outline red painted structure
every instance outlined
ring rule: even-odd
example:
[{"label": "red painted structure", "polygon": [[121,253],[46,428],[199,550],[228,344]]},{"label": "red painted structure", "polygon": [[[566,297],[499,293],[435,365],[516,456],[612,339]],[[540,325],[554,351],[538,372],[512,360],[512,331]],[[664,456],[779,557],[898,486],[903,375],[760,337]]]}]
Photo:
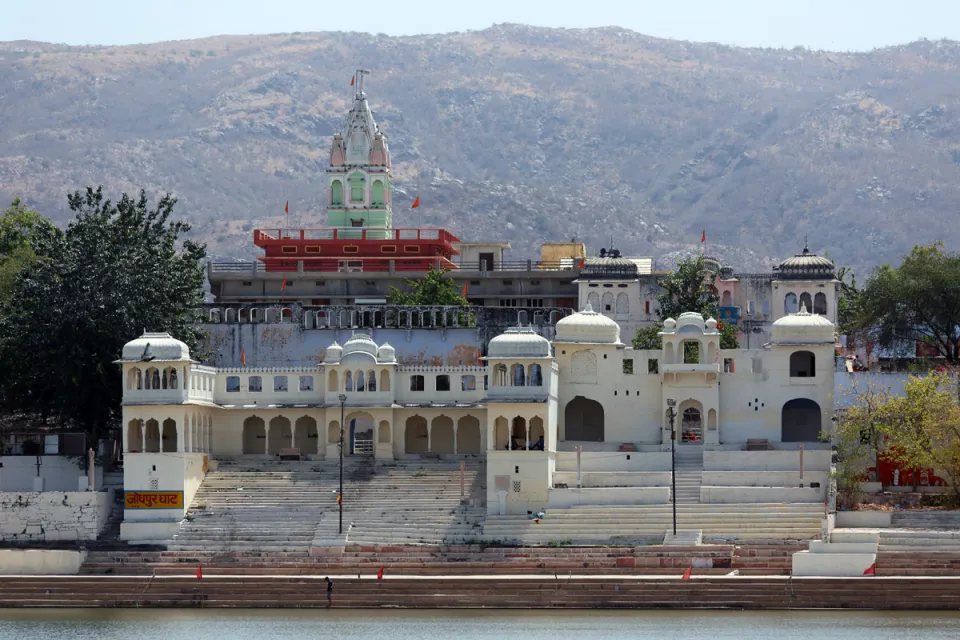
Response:
[{"label": "red painted structure", "polygon": [[286,229],[254,230],[254,243],[265,251],[265,255],[258,258],[269,272],[297,272],[301,261],[303,272],[424,272],[430,268],[457,269],[451,258],[460,252],[452,245],[460,239],[444,229],[356,228]]}]

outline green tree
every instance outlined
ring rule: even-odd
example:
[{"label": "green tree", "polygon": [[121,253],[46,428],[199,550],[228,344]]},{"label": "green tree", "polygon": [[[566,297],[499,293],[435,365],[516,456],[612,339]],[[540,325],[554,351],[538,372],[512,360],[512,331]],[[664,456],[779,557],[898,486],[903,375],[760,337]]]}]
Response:
[{"label": "green tree", "polygon": [[912,352],[915,341],[924,341],[931,345],[952,365],[960,364],[960,255],[944,251],[942,243],[929,246],[916,246],[897,268],[885,264],[875,271],[857,298],[856,318],[852,325],[856,330],[876,332],[879,345],[889,348],[906,347]]},{"label": "green tree", "polygon": [[39,213],[26,207],[19,198],[15,198],[8,209],[0,209],[0,309],[8,305],[16,277],[22,270],[29,267],[36,259],[32,246],[32,240],[42,229],[49,233],[52,229],[52,224]]},{"label": "green tree", "polygon": [[466,306],[468,303],[455,281],[449,276],[449,270],[437,270],[432,267],[423,278],[405,281],[410,291],[405,293],[392,286],[387,297],[388,304],[395,305],[441,306]]},{"label": "green tree", "polygon": [[[707,271],[703,256],[678,261],[677,269],[658,281],[662,291],[657,297],[659,322],[655,326],[640,328],[633,340],[634,349],[660,349],[663,343],[658,333],[662,329],[662,322],[668,318],[678,318],[682,312],[698,312],[706,318],[718,316],[719,302],[715,286],[716,275]],[[720,345],[721,349],[739,349],[736,326],[720,324]],[[693,353],[694,358],[699,354]]]},{"label": "green tree", "polygon": [[28,269],[21,271],[14,284],[9,312],[0,323],[0,373],[5,402],[13,408],[70,419],[96,438],[118,418],[122,391],[120,370],[112,361],[119,357],[123,344],[146,330],[169,332],[196,351],[202,332],[196,323],[198,306],[203,302],[203,247],[184,237],[190,225],[170,220],[176,200],[166,194],[151,208],[143,191],[134,199],[124,193],[116,203],[104,198],[101,187],[68,195],[69,206],[77,215],[64,231],[44,227],[33,237],[32,248],[39,259]]},{"label": "green tree", "polygon": [[[904,468],[911,469],[933,468],[946,474],[956,497],[960,498],[960,408],[957,403],[957,380],[943,373],[934,373],[929,375],[913,376],[904,384],[904,396],[890,399],[888,404],[891,420],[898,424],[898,428],[888,433],[889,455]],[[916,472],[913,481],[917,482]]]}]

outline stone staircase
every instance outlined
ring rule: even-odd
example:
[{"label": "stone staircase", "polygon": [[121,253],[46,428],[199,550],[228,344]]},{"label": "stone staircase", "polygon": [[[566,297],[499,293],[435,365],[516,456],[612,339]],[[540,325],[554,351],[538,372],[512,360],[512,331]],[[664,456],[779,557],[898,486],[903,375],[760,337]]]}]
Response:
[{"label": "stone staircase", "polygon": [[892,513],[891,527],[897,529],[948,529],[960,531],[960,511],[932,510],[903,510]]},{"label": "stone staircase", "polygon": [[339,510],[336,499],[339,482],[338,461],[282,461],[240,456],[219,461],[217,471],[209,473],[198,491],[177,536],[167,545],[170,551],[277,552],[307,554],[312,547],[345,545],[348,540],[373,544],[439,544],[444,541],[457,542],[479,536],[485,511],[485,468],[483,462],[465,460],[465,501],[460,498],[460,460],[416,460],[378,465],[370,458],[349,458],[344,461],[343,534],[339,533]]},{"label": "stone staircase", "polygon": [[679,445],[675,453],[675,474],[676,494],[674,498],[677,504],[699,504],[703,470],[703,450],[701,446],[693,445]]},{"label": "stone staircase", "polygon": [[688,530],[678,529],[675,536],[671,527],[664,536],[663,545],[668,546],[691,547],[701,545],[703,536],[701,530]]},{"label": "stone staircase", "polygon": [[[585,506],[548,510],[539,524],[525,516],[487,516],[483,537],[489,541],[532,545],[556,543],[595,544],[660,544],[667,530],[672,528],[672,504],[641,506]],[[677,504],[678,529],[702,531],[704,541],[783,541],[816,539],[821,536],[822,505],[816,504]]]}]

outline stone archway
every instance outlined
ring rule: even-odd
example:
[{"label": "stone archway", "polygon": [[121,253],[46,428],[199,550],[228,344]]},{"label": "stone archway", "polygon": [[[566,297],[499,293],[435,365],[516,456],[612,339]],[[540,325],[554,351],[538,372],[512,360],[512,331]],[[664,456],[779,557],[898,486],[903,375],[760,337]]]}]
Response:
[{"label": "stone archway", "polygon": [[524,417],[516,416],[511,420],[510,446],[511,450],[515,449],[524,450],[528,448],[528,442],[527,421]]},{"label": "stone archway", "polygon": [[380,444],[389,444],[392,439],[391,427],[389,421],[385,420],[381,420],[379,424],[378,431],[377,442]]},{"label": "stone archway", "polygon": [[565,440],[572,441],[604,442],[604,408],[598,401],[588,399],[582,396],[577,396],[567,404],[564,415],[565,419]]},{"label": "stone archway", "polygon": [[267,453],[271,455],[278,455],[282,449],[290,448],[292,441],[292,433],[290,420],[282,416],[278,416],[271,419],[269,423],[270,428],[268,442],[269,449]]},{"label": "stone archway", "polygon": [[143,433],[142,433],[139,420],[132,420],[128,423],[127,432],[126,452],[140,452],[144,451]]},{"label": "stone archway", "polygon": [[302,416],[296,420],[294,427],[294,446],[300,450],[301,454],[308,455],[319,453],[319,442],[316,419],[308,416]]},{"label": "stone archway", "polygon": [[494,450],[507,450],[509,447],[509,435],[508,422],[506,418],[502,416],[500,416],[495,419],[494,426]]},{"label": "stone archway", "polygon": [[345,419],[345,437],[348,442],[344,444],[348,447],[344,453],[358,454],[356,453],[372,454],[374,441],[374,420],[371,414],[364,412],[354,412],[347,415]]},{"label": "stone archway", "polygon": [[243,454],[252,455],[262,455],[266,453],[266,434],[265,423],[262,418],[255,416],[251,416],[244,420],[242,431],[242,450]]},{"label": "stone archway", "polygon": [[544,447],[545,445],[545,439],[544,422],[542,418],[538,416],[531,418],[529,427],[530,435],[530,449],[537,447],[539,450],[538,443],[541,438],[544,438]]},{"label": "stone archway", "polygon": [[428,427],[426,419],[422,416],[416,415],[406,419],[404,434],[405,447],[404,451],[408,454],[417,454],[427,452],[428,448]]},{"label": "stone archway", "polygon": [[781,420],[781,442],[819,442],[822,430],[822,413],[819,404],[813,400],[804,398],[788,400],[783,406]]},{"label": "stone archway", "polygon": [[178,450],[179,439],[176,420],[169,418],[164,421],[162,427],[162,442],[161,447],[163,452],[177,452]]},{"label": "stone archway", "polygon": [[704,422],[702,410],[699,404],[696,406],[691,406],[681,407],[680,418],[680,442],[687,444],[703,444],[703,430]]},{"label": "stone archway", "polygon": [[432,452],[440,454],[455,454],[454,427],[453,421],[449,416],[442,415],[432,420],[430,436],[430,444]]},{"label": "stone archway", "polygon": [[482,452],[482,445],[480,423],[476,417],[472,416],[464,416],[458,420],[457,427],[457,454],[478,454]]},{"label": "stone archway", "polygon": [[161,435],[159,422],[155,419],[148,419],[145,424],[145,433],[144,452],[159,452]]}]

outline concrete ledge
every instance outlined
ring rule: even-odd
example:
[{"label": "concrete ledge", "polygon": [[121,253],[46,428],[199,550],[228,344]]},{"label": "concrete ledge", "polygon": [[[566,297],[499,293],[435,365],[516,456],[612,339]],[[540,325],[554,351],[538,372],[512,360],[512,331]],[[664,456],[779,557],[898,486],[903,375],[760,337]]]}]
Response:
[{"label": "concrete ledge", "polygon": [[859,577],[863,576],[864,571],[876,562],[876,553],[813,553],[809,551],[801,551],[794,554],[792,558],[792,575],[799,577]]},{"label": "concrete ledge", "polygon": [[[799,451],[704,451],[704,471],[799,471],[800,465]],[[817,471],[826,472],[830,469],[832,454],[830,450],[804,450],[804,467],[806,471],[813,472]]]},{"label": "concrete ledge", "polygon": [[[581,473],[588,472],[614,472],[631,471],[636,472],[671,471],[671,456],[669,451],[665,452],[596,452],[584,451],[581,455]],[[556,471],[576,473],[576,452],[558,452],[556,454]]]},{"label": "concrete ledge", "polygon": [[[669,471],[638,472],[595,472],[581,472],[581,482],[584,488],[615,487],[665,487],[670,485],[671,475]],[[576,487],[577,476],[576,472],[560,471],[554,473],[553,484],[563,483],[571,487]]]},{"label": "concrete ledge", "polygon": [[550,489],[548,496],[548,508],[566,508],[576,506],[603,505],[650,505],[667,504],[670,500],[670,487],[621,487],[620,488]]},{"label": "concrete ledge", "polygon": [[180,526],[180,522],[169,522],[125,521],[121,523],[120,532],[120,539],[132,542],[166,540],[171,540],[179,532]]},{"label": "concrete ledge", "polygon": [[700,502],[710,504],[749,503],[815,503],[823,501],[820,489],[785,487],[781,488],[771,487],[739,487],[717,486],[701,486]]},{"label": "concrete ledge", "polygon": [[78,551],[52,550],[30,550],[0,549],[0,574],[7,575],[77,575],[86,556],[86,552]]},{"label": "concrete ledge", "polygon": [[812,540],[809,545],[809,551],[812,553],[819,553],[834,554],[838,553],[857,554],[877,554],[877,542],[828,542],[817,540]]},{"label": "concrete ledge", "polygon": [[828,482],[828,473],[817,471],[806,472],[801,480],[799,471],[704,471],[702,475],[702,484],[713,486],[746,486],[769,487],[799,487],[801,483],[807,488],[812,483],[819,483],[824,490]]},{"label": "concrete ledge", "polygon": [[830,542],[839,543],[862,543],[867,542],[875,544],[879,543],[879,533],[865,531],[861,532],[855,531],[834,531],[831,535]]},{"label": "concrete ledge", "polygon": [[893,511],[838,511],[836,514],[836,526],[840,528],[887,528],[891,527]]}]

